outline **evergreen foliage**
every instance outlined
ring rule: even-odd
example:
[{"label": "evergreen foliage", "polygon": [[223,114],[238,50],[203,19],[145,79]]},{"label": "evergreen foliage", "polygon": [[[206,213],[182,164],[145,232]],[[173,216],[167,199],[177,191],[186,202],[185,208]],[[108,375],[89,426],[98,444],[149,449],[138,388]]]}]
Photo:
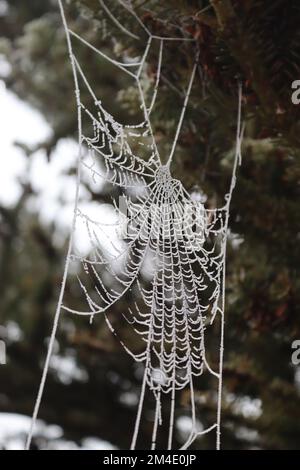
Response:
[{"label": "evergreen foliage", "polygon": [[[300,3],[296,0],[210,0],[171,0],[167,2],[133,0],[133,4],[142,21],[156,34],[193,35],[200,50],[199,85],[193,89],[191,106],[180,139],[173,171],[189,190],[202,186],[212,205],[224,197],[230,178],[234,138],[238,80],[243,83],[243,106],[246,123],[242,165],[232,204],[230,226],[233,234],[228,253],[226,333],[224,373],[224,385],[228,400],[224,403],[222,448],[299,449],[300,429],[300,400],[295,368],[291,364],[291,342],[300,337],[300,206],[299,202],[300,164],[299,138],[300,132],[299,107],[291,103],[291,82],[300,78]],[[46,353],[43,338],[48,336],[59,286],[65,247],[56,245],[53,237],[54,227],[45,227],[27,208],[27,199],[34,196],[29,184],[24,184],[22,197],[15,208],[0,207],[1,229],[0,252],[1,324],[13,320],[19,324],[23,334],[21,341],[9,345],[9,367],[1,367],[0,410],[30,414],[41,371],[40,359]],[[54,370],[50,375],[40,416],[48,421],[62,425],[67,436],[77,439],[85,435],[97,435],[121,447],[128,447],[128,429],[132,429],[136,408],[124,399],[129,390],[138,391],[139,372],[106,329],[104,321],[99,320],[91,327],[84,322],[74,325],[69,318],[64,318],[60,330],[61,356],[73,356],[88,375],[87,382],[62,383]],[[10,72],[4,79],[9,89],[41,112],[52,126],[52,138],[39,144],[49,158],[60,139],[76,135],[76,117],[71,73],[62,25],[55,1],[9,0],[7,14],[0,18],[2,35],[0,49],[10,64]],[[154,126],[162,149],[167,149],[175,127],[174,115],[181,107],[180,90],[185,86],[195,50],[185,44],[178,53],[174,44],[169,44],[163,72],[164,88]],[[140,46],[122,35],[102,11],[97,0],[71,0],[69,4],[74,29],[87,37],[103,50],[113,50],[120,57],[138,55]],[[120,116],[124,121],[138,114],[137,99],[129,83],[108,64],[83,50],[81,60],[97,87],[96,91],[110,105],[111,113]],[[134,33],[137,25],[111,0],[108,4],[119,21]],[[241,413],[241,405],[249,399],[261,401],[261,413],[257,418]],[[198,390],[199,404],[206,396],[202,423],[208,422],[214,406],[206,390]],[[107,202],[109,195],[104,187],[101,191],[89,190],[94,201]],[[208,435],[195,443],[196,448],[213,448]],[[115,322],[121,325],[122,302],[114,310]],[[145,81],[153,81],[156,63],[150,64]],[[38,149],[23,147],[29,158]],[[149,431],[146,420],[142,430],[147,441]],[[176,81],[178,98],[168,83]],[[123,324],[123,335],[131,335]],[[123,303],[133,302],[128,294]]]}]

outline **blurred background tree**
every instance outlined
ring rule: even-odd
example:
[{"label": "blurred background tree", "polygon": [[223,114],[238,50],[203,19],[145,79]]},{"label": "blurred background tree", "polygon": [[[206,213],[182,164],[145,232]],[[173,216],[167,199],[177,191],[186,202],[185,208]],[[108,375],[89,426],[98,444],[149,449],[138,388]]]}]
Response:
[{"label": "blurred background tree", "polygon": [[[299,107],[291,103],[291,82],[300,78],[300,5],[298,1],[270,0],[188,0],[162,2],[158,0],[132,1],[141,19],[154,34],[191,36],[196,39],[200,54],[197,85],[193,89],[188,118],[180,138],[173,171],[190,191],[204,190],[212,206],[221,201],[229,185],[234,141],[238,81],[243,83],[243,106],[246,123],[242,165],[232,204],[227,277],[226,341],[224,371],[223,448],[295,449],[300,447],[300,387],[299,370],[291,365],[291,342],[300,336],[300,243],[300,194]],[[5,326],[13,320],[22,332],[19,339],[8,343],[8,366],[0,368],[0,411],[31,415],[39,380],[62,273],[66,242],[57,242],[56,227],[43,224],[27,202],[36,196],[25,174],[22,194],[15,207],[1,206],[0,285],[1,324]],[[50,371],[40,417],[47,422],[59,424],[68,438],[78,442],[85,436],[97,436],[121,448],[127,448],[135,416],[140,372],[106,329],[102,320],[91,326],[65,318],[61,321],[56,358],[70,360],[77,372],[68,380],[63,379],[55,366]],[[32,148],[17,142],[29,158],[40,148],[50,161],[59,141],[67,137],[76,138],[76,118],[72,78],[61,20],[55,0],[2,1],[0,52],[11,67],[3,78],[8,88],[43,114],[51,126],[52,136]],[[154,124],[155,133],[162,149],[168,146],[176,121],[174,117],[182,102],[182,94],[195,52],[191,47],[169,44],[163,71],[164,92]],[[68,1],[73,29],[88,36],[99,48],[113,50],[121,58],[124,54],[137,55],[142,50],[122,34],[103,12],[97,0]],[[110,67],[92,54],[81,51],[81,63],[93,79],[97,93],[123,121],[138,113],[137,100],[129,84]],[[134,30],[127,13],[112,0],[107,3],[121,23]],[[207,398],[201,408],[200,422],[208,422],[214,405],[206,391]],[[92,200],[107,203],[107,187],[98,192],[86,186]],[[213,448],[213,437],[204,436],[194,444],[196,448]],[[151,427],[146,419],[143,423],[141,447],[148,442]],[[146,80],[153,81],[156,66],[150,55]],[[122,304],[113,313],[119,327]],[[45,443],[37,436],[33,446],[42,447]],[[180,444],[182,430],[178,427],[176,439]],[[185,410],[176,417],[179,424]]]}]

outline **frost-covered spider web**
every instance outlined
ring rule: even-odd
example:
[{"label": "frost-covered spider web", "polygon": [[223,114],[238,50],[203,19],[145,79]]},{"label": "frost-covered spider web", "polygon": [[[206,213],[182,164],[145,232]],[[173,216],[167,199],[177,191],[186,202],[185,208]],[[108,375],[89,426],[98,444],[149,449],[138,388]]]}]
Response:
[{"label": "frost-covered spider web", "polygon": [[[62,1],[58,0],[66,35],[74,79],[78,113],[79,151],[74,215],[62,284],[44,368],[27,443],[29,449],[45,385],[60,316],[63,310],[72,314],[86,316],[92,320],[95,315],[103,315],[111,331],[118,336],[109,313],[128,292],[134,292],[134,300],[123,314],[124,322],[128,322],[137,339],[137,349],[120,339],[122,345],[135,361],[143,365],[143,374],[131,449],[135,449],[138,443],[146,395],[151,394],[154,404],[150,447],[155,450],[162,425],[168,428],[166,447],[172,450],[179,394],[186,389],[188,398],[191,428],[181,449],[186,449],[201,435],[212,432],[216,434],[216,448],[220,449],[220,439],[224,322],[226,244],[230,202],[235,183],[237,166],[240,161],[241,131],[241,89],[239,95],[236,149],[230,188],[223,207],[214,209],[207,208],[187,192],[180,181],[171,177],[170,168],[184,120],[198,65],[198,51],[183,98],[177,128],[166,163],[162,162],[151,123],[151,118],[160,85],[164,48],[166,41],[188,41],[194,49],[193,39],[155,36],[151,33],[134,11],[129,1],[116,1],[134,19],[147,37],[144,52],[138,60],[120,62],[110,57],[69,28]],[[143,117],[141,122],[133,125],[123,124],[113,117],[96,94],[84,71],[74,50],[75,41],[95,53],[132,79],[138,92]],[[80,204],[79,197],[83,174],[97,185],[102,180],[119,189],[120,201],[112,200],[117,222],[109,224],[104,223],[91,216]],[[206,428],[199,428],[198,409],[195,382],[206,374],[213,378],[216,384],[214,422]],[[77,276],[86,304],[86,310],[80,311],[64,304],[65,290],[72,264],[77,268],[81,264],[83,274]],[[151,99],[148,103],[142,84],[142,78],[152,46],[157,48],[157,66]],[[218,366],[215,371],[211,365],[206,347],[206,337],[210,330],[218,336]],[[76,249],[75,237],[78,226],[84,226],[91,246],[89,254],[84,256]],[[98,0],[107,17],[126,35],[142,42],[142,39],[119,22],[103,0]],[[103,247],[103,235],[108,227],[124,239],[118,245],[110,235],[110,249]],[[94,106],[86,106],[82,100],[82,87],[90,96]],[[162,412],[162,403],[167,403],[168,413]],[[114,278],[113,286],[106,280]]]}]

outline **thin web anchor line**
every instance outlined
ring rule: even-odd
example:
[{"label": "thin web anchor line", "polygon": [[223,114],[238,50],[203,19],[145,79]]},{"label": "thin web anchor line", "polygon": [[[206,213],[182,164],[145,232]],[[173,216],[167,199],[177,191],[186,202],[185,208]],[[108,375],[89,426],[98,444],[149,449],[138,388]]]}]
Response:
[{"label": "thin web anchor line", "polygon": [[222,289],[221,300],[222,304],[220,314],[221,312],[221,335],[220,342],[219,365],[219,381],[218,388],[217,411],[217,420],[216,443],[216,450],[220,450],[221,446],[221,419],[222,401],[223,379],[223,369],[224,347],[224,333],[225,321],[224,317],[225,309],[225,290],[226,268],[227,235],[228,229],[230,204],[235,186],[237,168],[241,163],[241,146],[244,130],[244,125],[241,124],[242,90],[241,84],[239,84],[238,93],[238,111],[237,120],[236,143],[236,148],[233,169],[229,193],[227,194],[225,226],[226,236],[224,241],[223,262],[222,285]]},{"label": "thin web anchor line", "polygon": [[76,222],[79,197],[79,192],[81,175],[80,166],[82,155],[82,123],[81,116],[80,93],[71,41],[68,32],[67,24],[62,3],[61,0],[58,0],[58,2],[65,30],[67,34],[67,41],[73,74],[78,117],[78,135],[79,143],[77,165],[77,170],[74,208],[73,217],[69,242],[64,269],[61,287],[54,319],[45,362],[36,400],[30,427],[25,446],[25,450],[29,450],[31,445],[34,430],[44,391],[54,345],[57,330],[61,313],[63,300],[67,279],[68,272],[71,259]]}]

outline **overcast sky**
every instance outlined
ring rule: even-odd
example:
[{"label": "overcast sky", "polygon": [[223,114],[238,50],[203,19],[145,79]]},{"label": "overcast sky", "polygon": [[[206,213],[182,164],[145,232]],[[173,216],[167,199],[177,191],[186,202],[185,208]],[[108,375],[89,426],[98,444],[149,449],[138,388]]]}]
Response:
[{"label": "overcast sky", "polygon": [[[70,139],[64,139],[58,145],[49,162],[44,151],[38,151],[28,159],[23,150],[16,146],[14,142],[20,142],[31,146],[41,142],[51,135],[51,129],[42,115],[5,88],[4,83],[0,81],[0,114],[2,170],[0,174],[0,203],[8,207],[15,205],[21,194],[20,181],[29,180],[37,194],[29,202],[28,207],[39,214],[40,219],[44,223],[55,222],[56,226],[67,234],[70,230],[73,213],[75,190],[75,178],[66,174],[70,168],[75,166],[78,150],[77,143]],[[81,194],[86,202],[81,208],[94,220],[105,220],[110,224],[112,212],[110,207],[88,202],[88,193],[81,187]],[[86,254],[89,246],[85,232],[78,223],[78,229],[76,239],[76,245],[80,253]],[[104,245],[109,249],[106,239],[113,237],[112,229],[107,228],[106,232],[110,235],[101,237]]]}]

